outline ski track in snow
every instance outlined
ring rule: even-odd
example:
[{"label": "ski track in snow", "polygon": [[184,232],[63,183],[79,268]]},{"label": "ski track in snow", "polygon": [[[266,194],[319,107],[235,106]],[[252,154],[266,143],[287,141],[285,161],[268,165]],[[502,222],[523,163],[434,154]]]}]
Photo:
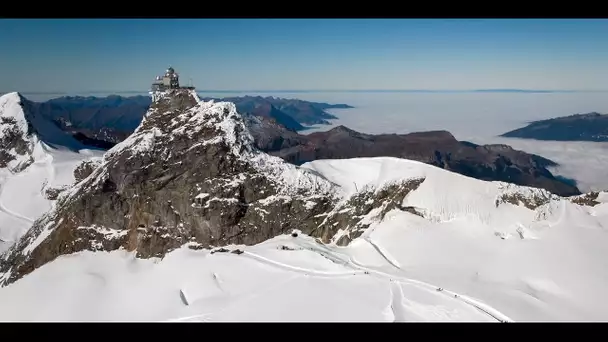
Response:
[{"label": "ski track in snow", "polygon": [[45,187],[52,187],[53,184],[55,180],[56,171],[55,173],[55,167],[53,163],[54,158],[51,154],[47,154],[47,159],[46,157],[44,161],[46,165],[48,175],[47,182],[47,186]]},{"label": "ski track in snow", "polygon": [[[438,286],[427,283],[417,280],[409,278],[390,274],[370,268],[353,260],[351,256],[342,253],[338,253],[347,257],[348,261],[345,264],[354,268],[381,276],[390,280],[399,280],[398,283],[416,285],[430,291],[436,291],[439,289],[443,289],[439,292],[460,300],[468,304],[485,313],[500,322],[515,322],[513,320],[499,311],[477,300],[442,288]],[[375,248],[376,251],[388,262],[393,266],[396,266],[390,262],[391,257],[387,258],[385,254],[380,250]],[[326,247],[324,249],[332,254],[336,254],[336,252]],[[402,272],[402,271],[398,266],[397,268]]]},{"label": "ski track in snow", "polygon": [[[242,299],[237,301],[232,302],[228,305],[217,311],[202,314],[176,318],[163,321],[164,322],[185,322],[189,321],[204,322],[208,322],[207,317],[218,314],[227,310],[233,307],[238,304],[242,304],[252,300],[264,294],[272,292],[275,289],[279,288],[296,279],[300,277],[300,275],[295,275],[291,277],[270,287],[269,287],[262,291],[253,292]],[[259,261],[261,259],[255,259]]]},{"label": "ski track in snow", "polygon": [[390,308],[393,314],[394,319],[393,322],[407,322],[406,315],[402,302],[404,296],[403,291],[400,285],[396,282],[390,281],[390,291],[391,297]]},{"label": "ski track in snow", "polygon": [[351,276],[359,274],[364,274],[366,270],[356,270],[348,272],[328,272],[305,268],[289,265],[276,261],[270,259],[252,252],[244,251],[243,255],[244,255],[260,262],[274,266],[283,269],[300,273],[306,275],[312,275],[322,277],[338,277]]},{"label": "ski track in snow", "polygon": [[3,193],[4,186],[0,186],[0,211],[1,211],[10,216],[16,218],[25,222],[29,224],[33,224],[34,220],[28,217],[24,216],[9,209],[4,205],[3,196],[2,197]]},{"label": "ski track in snow", "polygon": [[401,267],[399,263],[386,251],[369,238],[369,236],[362,238],[371,245],[389,264],[400,270],[401,270]]},{"label": "ski track in snow", "polygon": [[[307,276],[326,277],[350,277],[364,274],[375,275],[384,280],[388,278],[391,288],[391,309],[395,318],[395,322],[400,322],[405,321],[406,311],[402,303],[404,296],[400,284],[412,285],[430,292],[435,293],[440,289],[442,294],[461,301],[484,313],[494,319],[500,322],[513,322],[515,321],[495,309],[479,301],[448,290],[446,290],[434,285],[413,279],[387,273],[370,268],[353,261],[349,255],[338,253],[324,246],[323,249],[335,257],[337,253],[348,258],[347,262],[339,257],[335,258],[344,262],[338,262],[332,258],[327,258],[336,263],[342,264],[347,267],[353,268],[353,272],[328,272],[294,266],[279,262],[252,252],[244,251],[241,255],[265,264]],[[174,319],[169,320],[175,322],[204,317],[226,310],[226,308],[217,312]],[[313,251],[327,257],[329,257],[307,243],[295,243],[300,247]],[[375,249],[387,262],[396,267],[381,251],[375,248]],[[252,295],[258,296],[262,293],[258,293]],[[271,291],[268,288],[264,293]]]},{"label": "ski track in snow", "polygon": [[[34,165],[37,166],[44,164],[46,167],[48,176],[44,186],[42,187],[41,191],[43,191],[53,183],[55,179],[55,168],[53,164],[53,156],[49,153],[47,149],[43,147],[43,149],[46,153],[46,157],[44,159],[33,162],[30,167]],[[25,222],[30,225],[36,221],[34,219],[23,215],[12,210],[6,207],[4,203],[3,195],[4,185],[0,183],[0,211],[12,217],[20,220]],[[13,242],[7,240],[3,238],[0,238],[0,242]]]}]

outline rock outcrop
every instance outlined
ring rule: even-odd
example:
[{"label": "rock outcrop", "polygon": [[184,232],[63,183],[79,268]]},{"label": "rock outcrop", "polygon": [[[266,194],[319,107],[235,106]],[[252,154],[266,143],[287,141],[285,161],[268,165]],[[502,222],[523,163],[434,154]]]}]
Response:
[{"label": "rock outcrop", "polygon": [[79,163],[73,171],[75,182],[78,183],[86,178],[94,172],[96,168],[98,168],[101,164],[101,160],[95,159],[88,159]]}]

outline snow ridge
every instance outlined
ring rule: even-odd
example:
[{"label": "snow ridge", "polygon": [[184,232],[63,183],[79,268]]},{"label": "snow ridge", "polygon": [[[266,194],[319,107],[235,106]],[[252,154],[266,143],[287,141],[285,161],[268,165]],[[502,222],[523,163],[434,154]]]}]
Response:
[{"label": "snow ridge", "polygon": [[527,225],[552,215],[553,207],[562,201],[561,197],[554,195],[543,189],[532,188],[501,182],[491,182],[478,180],[419,162],[397,158],[377,157],[379,158],[360,158],[341,160],[319,160],[304,164],[302,167],[318,172],[329,180],[340,185],[343,195],[347,199],[364,192],[383,189],[393,184],[418,178],[425,180],[402,200],[402,207],[414,208],[427,220],[438,223],[464,221],[473,222],[477,225],[492,225],[498,230],[514,231],[522,225]]}]

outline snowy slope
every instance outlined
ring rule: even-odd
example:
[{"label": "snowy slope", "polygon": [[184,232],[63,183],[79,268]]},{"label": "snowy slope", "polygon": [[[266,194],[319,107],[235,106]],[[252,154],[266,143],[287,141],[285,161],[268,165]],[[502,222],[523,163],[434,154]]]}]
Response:
[{"label": "snowy slope", "polygon": [[[608,320],[608,300],[601,299],[601,291],[608,282],[605,247],[608,242],[608,194],[600,193],[596,200],[601,203],[593,207],[574,204],[571,200],[554,197],[540,190],[472,179],[418,162],[391,158],[363,158],[359,159],[314,161],[303,166],[342,186],[344,198],[365,188],[380,189],[388,184],[414,178],[424,178],[424,182],[404,199],[404,206],[416,207],[424,217],[396,209],[374,224],[360,237],[347,246],[324,245],[305,235],[283,235],[254,246],[230,246],[223,250],[193,250],[185,246],[166,255],[164,259],[140,260],[123,250],[111,252],[82,252],[60,257],[0,291],[0,320],[261,321],[443,321]],[[503,201],[505,195],[519,195],[521,199],[537,199],[535,209]]]},{"label": "snowy slope", "polygon": [[60,189],[74,184],[74,169],[82,161],[90,158],[101,157],[101,152],[94,150],[82,150],[77,153],[67,150],[59,150],[50,148],[43,143],[35,145],[34,155],[34,163],[19,173],[11,173],[6,170],[0,170],[0,253],[4,251],[30,228],[33,222],[52,208],[55,201],[48,198],[46,191],[50,189]]},{"label": "snowy slope", "polygon": [[91,253],[87,252],[63,257],[41,268],[21,281],[0,290],[0,320],[101,321],[107,320],[146,321],[322,321],[442,321],[497,321],[493,316],[450,294],[383,274],[370,272],[353,265],[340,265],[322,256],[323,250],[318,248],[313,251],[304,249],[316,244],[311,238],[282,236],[245,250],[243,254],[224,252],[194,251],[184,248],[171,253],[161,261],[136,259],[124,251]]}]

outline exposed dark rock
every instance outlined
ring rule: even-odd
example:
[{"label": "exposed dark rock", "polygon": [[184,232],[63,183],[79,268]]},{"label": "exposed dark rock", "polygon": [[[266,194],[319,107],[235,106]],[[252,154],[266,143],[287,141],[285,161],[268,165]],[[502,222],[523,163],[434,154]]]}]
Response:
[{"label": "exposed dark rock", "polygon": [[571,196],[570,201],[576,204],[583,206],[590,206],[592,207],[597,205],[601,202],[597,201],[597,199],[599,195],[599,192],[591,192],[578,196],[572,197]]},{"label": "exposed dark rock", "polygon": [[76,183],[79,183],[91,174],[92,174],[95,169],[101,165],[101,161],[99,160],[95,159],[93,160],[87,160],[83,161],[77,165],[77,166],[74,170],[74,175]]},{"label": "exposed dark rock", "polygon": [[68,188],[68,186],[62,186],[64,187],[60,187],[54,188],[55,187],[47,188],[45,191],[45,197],[50,200],[56,200],[60,194]]},{"label": "exposed dark rock", "polygon": [[225,253],[230,252],[230,250],[222,247],[222,248],[215,249],[210,252],[210,254],[219,253]]},{"label": "exposed dark rock", "polygon": [[[412,191],[417,189],[424,180],[424,178],[419,178],[388,185],[380,189],[364,189],[350,198],[344,203],[338,206],[331,212],[327,216],[318,229],[314,231],[315,235],[321,238],[320,242],[324,243],[328,243],[335,233],[335,227],[339,227],[346,232],[336,242],[337,245],[344,246],[359,236],[369,227],[371,223],[381,221],[388,212],[394,209],[406,210],[401,204],[407,195]],[[422,216],[420,213],[416,212],[416,215]]]},{"label": "exposed dark rock", "polygon": [[408,212],[415,215],[422,217],[424,217],[424,214],[420,212],[417,208],[409,206],[405,206],[407,207],[400,207],[400,209],[406,212]]},{"label": "exposed dark rock", "polygon": [[526,196],[520,193],[505,193],[500,196],[496,201],[496,207],[503,203],[509,203],[518,206],[522,204],[527,208],[531,210],[534,210],[539,207],[546,204],[550,201],[551,197],[544,194],[534,194]]},{"label": "exposed dark rock", "polygon": [[197,244],[192,244],[188,245],[188,248],[194,250],[200,250],[204,249],[204,246],[200,244],[196,243]]},{"label": "exposed dark rock", "polygon": [[[95,138],[91,138],[83,133],[83,132],[78,130],[73,132],[72,135],[74,138],[85,145],[102,149],[106,150],[112,148],[116,143],[111,141],[107,141],[100,139]],[[98,134],[92,134],[94,137]]]}]

